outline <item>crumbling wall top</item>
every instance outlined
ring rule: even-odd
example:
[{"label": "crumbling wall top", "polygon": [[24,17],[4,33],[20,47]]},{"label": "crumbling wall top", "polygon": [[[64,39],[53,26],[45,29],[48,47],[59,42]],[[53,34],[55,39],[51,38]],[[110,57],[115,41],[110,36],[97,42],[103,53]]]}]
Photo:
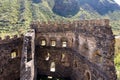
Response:
[{"label": "crumbling wall top", "polygon": [[20,36],[16,35],[12,35],[14,36],[7,35],[3,37],[5,38],[0,37],[0,44],[8,43],[15,40],[19,39],[23,37],[23,34],[18,35]]},{"label": "crumbling wall top", "polygon": [[[81,26],[104,26],[108,27],[109,25],[109,19],[101,19],[99,20],[84,20],[74,21],[70,22],[72,21],[66,21],[62,22],[64,21],[61,21],[57,22],[59,21],[54,22],[50,21],[46,22],[40,22],[38,21],[32,22],[30,26],[32,27],[30,28],[36,28],[45,27],[49,27],[47,26],[51,27],[49,26],[56,27],[62,27],[60,26],[66,27],[70,27],[72,25]],[[75,27],[76,26],[74,26],[74,27]]]}]

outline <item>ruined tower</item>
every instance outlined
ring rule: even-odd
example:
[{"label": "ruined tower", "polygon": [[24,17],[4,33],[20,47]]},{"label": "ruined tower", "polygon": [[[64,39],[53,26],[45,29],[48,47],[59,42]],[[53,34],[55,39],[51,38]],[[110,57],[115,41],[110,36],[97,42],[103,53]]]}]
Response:
[{"label": "ruined tower", "polygon": [[[31,23],[31,30],[23,36],[19,37],[15,37],[11,39],[8,37],[4,40],[0,40],[0,59],[2,60],[0,67],[0,79],[5,80],[38,80],[43,79],[40,77],[44,77],[56,79],[56,80],[60,78],[64,80],[116,80],[116,75],[114,61],[114,44],[115,42],[113,33],[109,24],[109,20],[105,19],[101,20],[85,20],[69,22],[46,22],[48,23],[42,22],[35,22]],[[13,58],[9,56],[13,53],[17,55],[17,56]],[[11,76],[9,75],[14,74]],[[20,66],[21,63],[21,68]]]}]

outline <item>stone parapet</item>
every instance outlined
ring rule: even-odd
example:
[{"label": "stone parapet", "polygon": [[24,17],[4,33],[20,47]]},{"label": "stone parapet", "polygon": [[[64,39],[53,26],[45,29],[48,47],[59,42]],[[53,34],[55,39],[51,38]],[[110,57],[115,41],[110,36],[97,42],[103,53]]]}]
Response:
[{"label": "stone parapet", "polygon": [[13,41],[18,39],[22,39],[23,38],[23,34],[19,35],[20,36],[16,35],[12,35],[14,36],[6,35],[4,38],[0,37],[0,44],[9,43]]},{"label": "stone parapet", "polygon": [[40,21],[32,22],[31,24],[31,28],[36,28],[34,29],[42,27],[46,28],[50,26],[51,27],[52,25],[53,29],[55,27],[63,27],[63,28],[67,26],[70,27],[72,26],[70,25],[76,25],[71,27],[82,26],[88,26],[86,27],[93,26],[109,26],[109,20],[107,19],[102,19],[100,20],[84,20],[74,21],[70,22],[72,21],[68,21],[62,22],[64,21],[56,22],[50,22],[52,21],[44,22],[38,22]]}]

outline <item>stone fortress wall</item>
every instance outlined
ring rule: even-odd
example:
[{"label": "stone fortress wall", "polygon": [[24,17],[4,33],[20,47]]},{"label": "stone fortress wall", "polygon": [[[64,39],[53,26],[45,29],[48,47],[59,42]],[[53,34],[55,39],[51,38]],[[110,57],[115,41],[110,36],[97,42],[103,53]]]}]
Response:
[{"label": "stone fortress wall", "polygon": [[[35,62],[34,66],[36,68],[34,72],[35,76],[39,75],[43,75],[57,77],[68,77],[72,80],[116,80],[116,75],[114,61],[114,44],[115,42],[113,33],[109,24],[109,20],[105,19],[101,20],[85,20],[77,21],[69,22],[71,21],[65,22],[50,22],[50,21],[46,23],[44,22],[35,22],[31,23],[31,29],[35,29],[35,54],[34,52],[35,58],[33,58]],[[7,80],[15,80],[21,77],[19,75],[20,73],[20,64],[21,54],[24,55],[24,50],[22,54],[22,47],[25,46],[23,37],[18,38],[16,37],[10,40],[8,36],[7,40],[0,40],[0,57],[1,61],[0,63],[2,64],[0,70],[1,72],[0,79]],[[17,53],[17,57],[15,58],[10,58],[11,53],[15,51]],[[51,64],[55,63],[55,72],[51,72]],[[9,59],[11,61],[11,65],[9,61]],[[12,76],[9,76],[13,74],[16,74]]]},{"label": "stone fortress wall", "polygon": [[10,36],[6,36],[5,39],[0,38],[0,80],[16,80],[20,78],[20,65],[21,59],[20,61],[21,57],[21,55],[22,51],[21,53],[22,49],[23,39],[22,35],[21,37],[19,37],[16,35],[15,34],[13,38],[10,38]]}]

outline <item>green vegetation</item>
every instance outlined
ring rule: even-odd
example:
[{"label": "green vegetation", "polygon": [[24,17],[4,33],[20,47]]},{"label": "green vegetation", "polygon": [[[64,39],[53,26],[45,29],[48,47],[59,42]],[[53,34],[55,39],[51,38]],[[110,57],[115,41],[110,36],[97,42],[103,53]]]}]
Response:
[{"label": "green vegetation", "polygon": [[115,20],[111,21],[111,23],[109,24],[111,24],[114,35],[120,35],[120,20],[114,21]]},{"label": "green vegetation", "polygon": [[114,59],[116,67],[118,79],[120,79],[120,38],[115,40],[116,41],[115,48],[115,59]]},{"label": "green vegetation", "polygon": [[[54,13],[52,9],[53,9],[55,3],[54,0],[41,0],[41,2],[39,3],[35,3],[31,2],[34,0],[0,0],[0,36],[3,37],[6,35],[12,35],[16,34],[18,35],[22,33],[25,33],[29,28],[30,22],[34,20],[43,21],[51,21],[68,20],[72,20],[89,19],[99,19],[104,18],[111,19],[111,23],[110,24],[115,35],[120,35],[120,11],[109,12],[108,14],[104,15],[101,16],[99,13],[89,9],[90,7],[86,5],[86,7],[90,10],[88,11],[86,10],[81,7],[80,6],[80,11],[75,15],[74,16],[70,15],[66,18],[58,15]],[[116,39],[115,52],[115,62],[118,75],[119,79],[120,77],[120,39]],[[64,0],[66,1],[68,0]]]},{"label": "green vegetation", "polygon": [[19,5],[14,5],[17,4],[17,0],[14,0],[14,1],[13,4],[11,1],[13,1],[13,0],[10,1],[8,3],[8,0],[3,0],[5,1],[0,1],[0,7],[1,5],[0,10],[0,32],[12,32],[9,30],[14,30],[14,26],[13,28],[12,25],[16,26],[14,25],[17,23],[18,19],[18,15],[19,13],[17,9],[19,8]]},{"label": "green vegetation", "polygon": [[[114,11],[113,13],[109,12],[108,15],[102,16],[96,12],[94,11],[88,11],[82,8],[80,8],[80,11],[75,15],[74,16],[70,15],[69,14],[68,18],[62,17],[56,14],[52,11],[52,9],[55,3],[54,0],[41,0],[41,2],[39,3],[35,3],[31,2],[34,0],[1,0],[0,3],[0,35],[5,36],[3,35],[9,34],[13,35],[14,34],[20,34],[26,32],[29,27],[31,21],[35,20],[42,21],[47,21],[49,20],[54,21],[58,20],[56,21],[63,20],[73,20],[88,19],[92,19],[105,18],[112,19],[111,23],[114,34],[116,35],[120,34],[120,18],[119,20],[120,12],[118,11]],[[85,6],[88,7],[90,6]]]}]

